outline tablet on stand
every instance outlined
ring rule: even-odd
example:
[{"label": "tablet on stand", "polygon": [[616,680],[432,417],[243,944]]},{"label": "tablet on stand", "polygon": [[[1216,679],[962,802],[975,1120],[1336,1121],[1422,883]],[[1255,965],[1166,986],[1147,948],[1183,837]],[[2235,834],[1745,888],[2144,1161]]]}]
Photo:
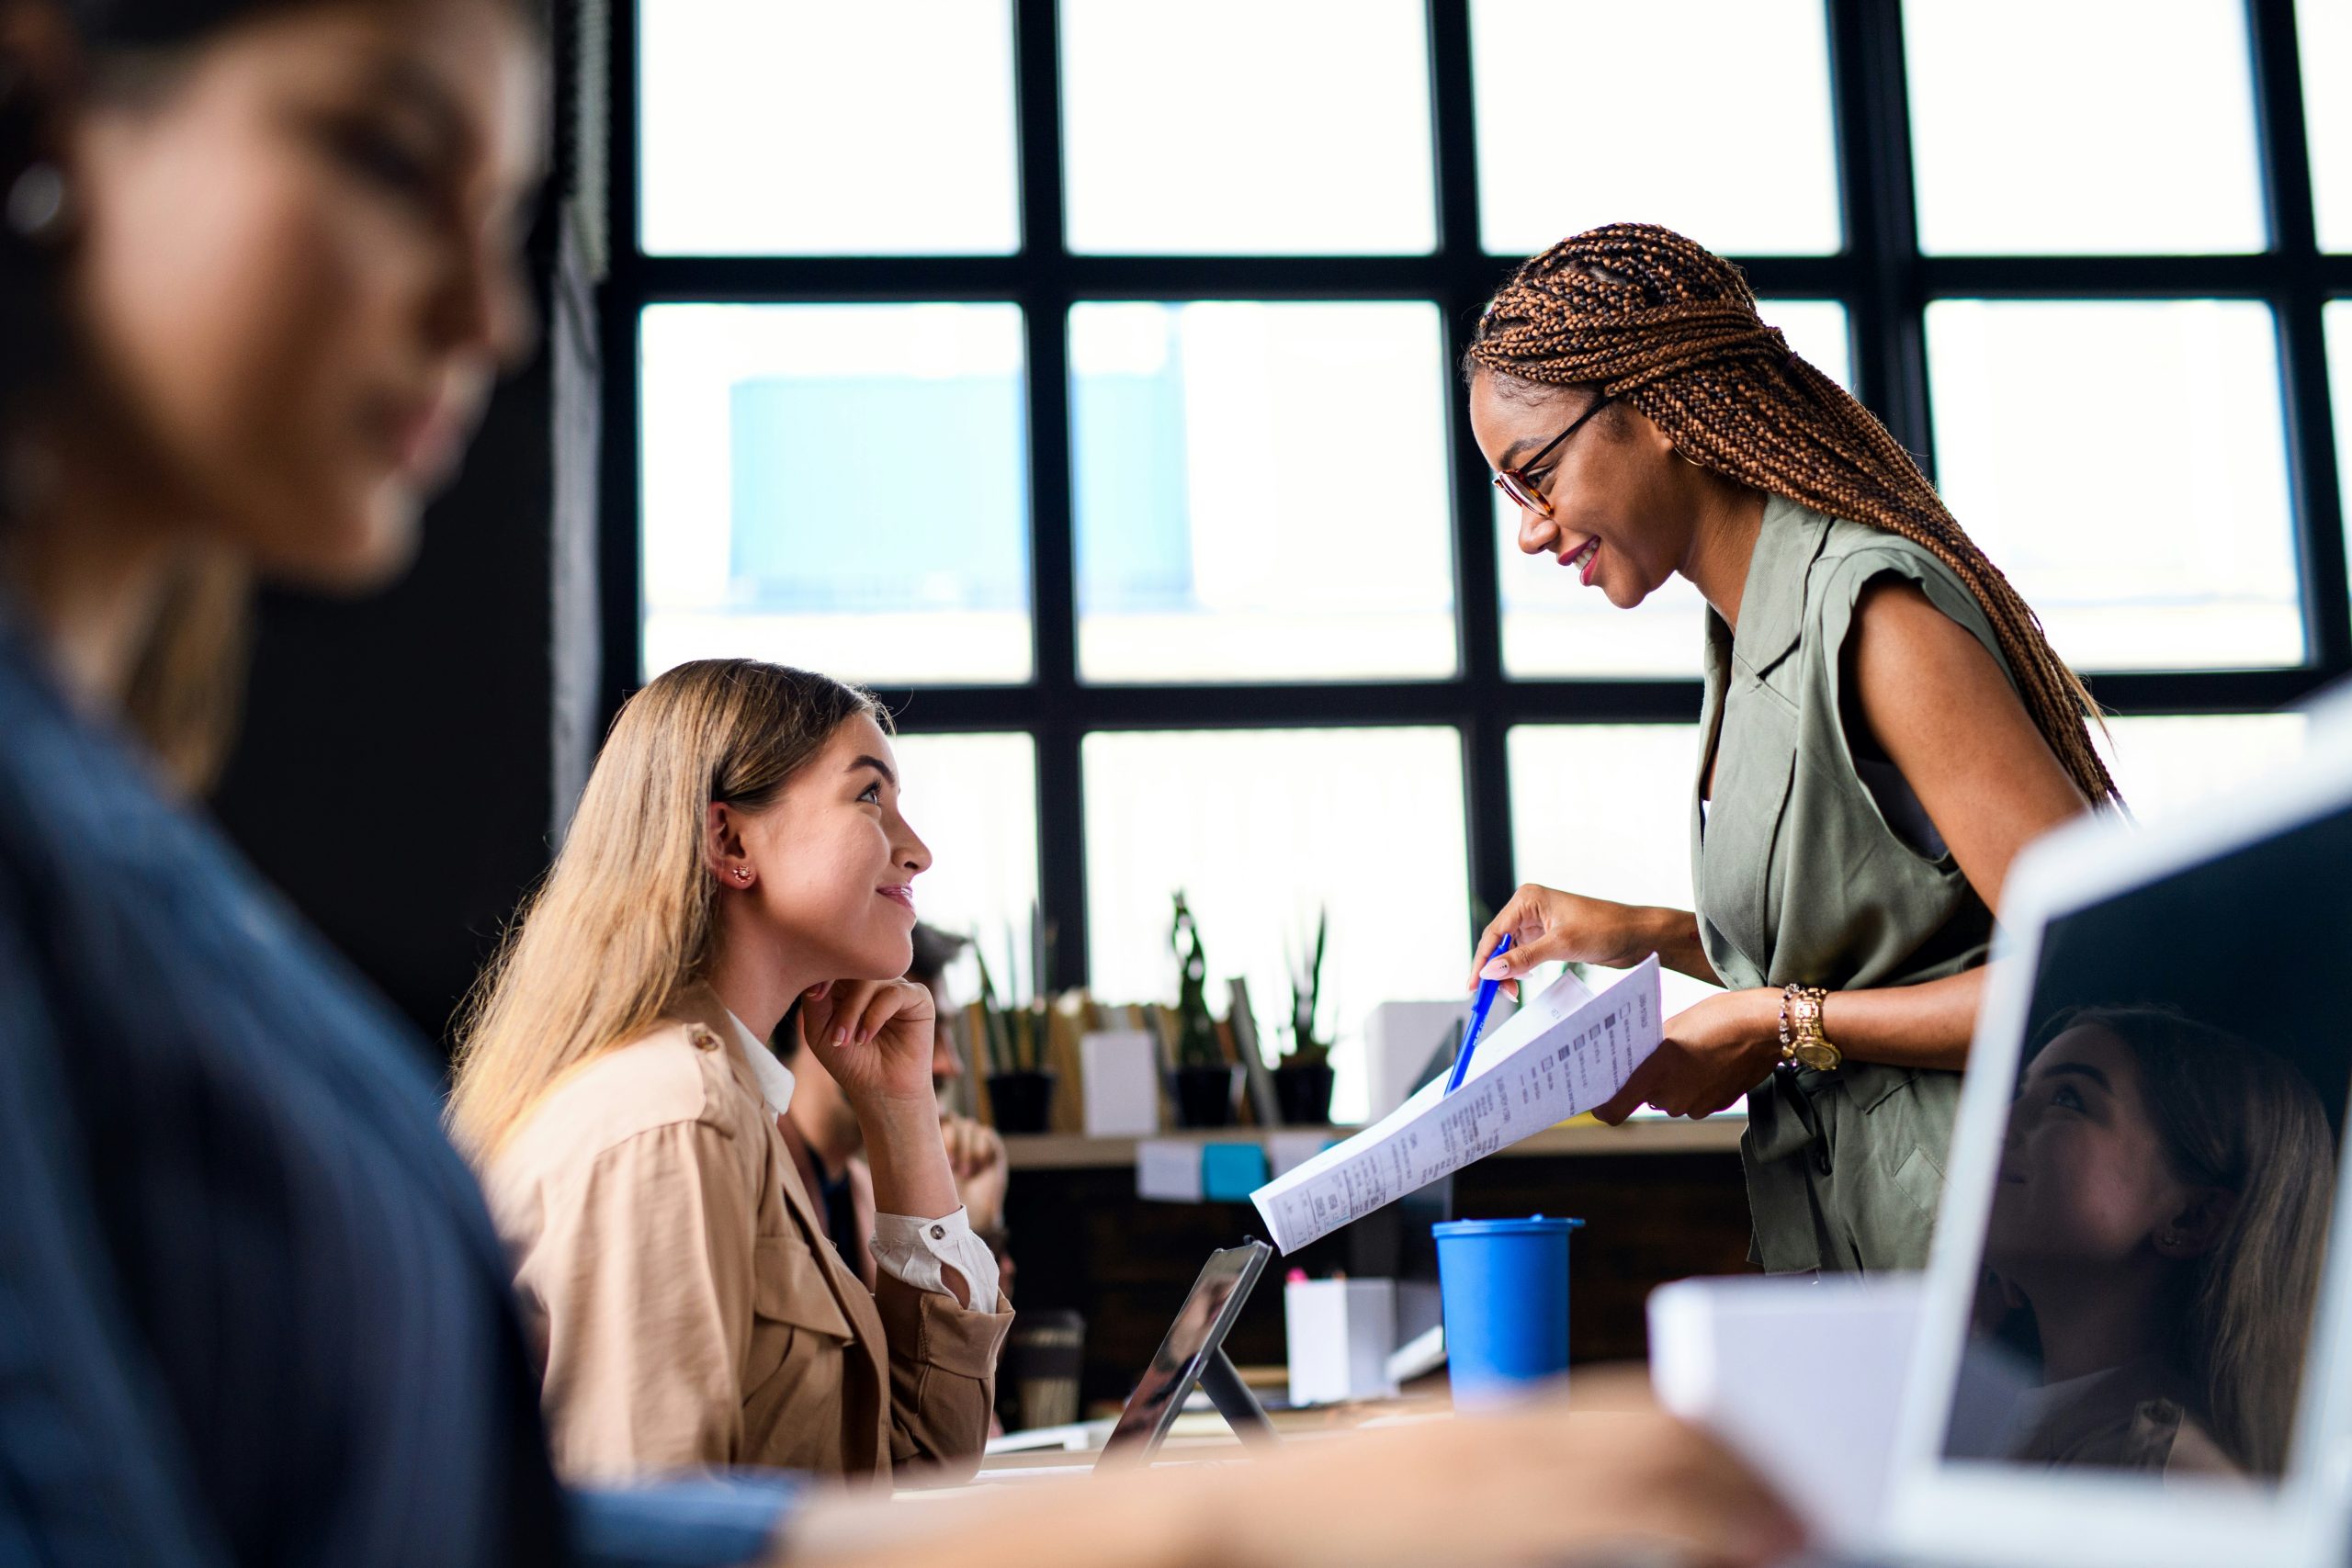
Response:
[{"label": "tablet on stand", "polygon": [[1268,1244],[1254,1240],[1211,1255],[1109,1436],[1097,1468],[1148,1463],[1167,1438],[1193,1387],[1200,1387],[1245,1445],[1272,1446],[1278,1441],[1269,1417],[1224,1350],[1224,1342],[1273,1251]]}]

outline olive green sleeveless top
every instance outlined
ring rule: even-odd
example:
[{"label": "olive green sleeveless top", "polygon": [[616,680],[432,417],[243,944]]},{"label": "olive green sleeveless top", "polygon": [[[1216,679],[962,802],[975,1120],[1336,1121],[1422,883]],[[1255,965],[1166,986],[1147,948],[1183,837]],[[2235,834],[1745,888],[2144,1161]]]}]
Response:
[{"label": "olive green sleeveless top", "polygon": [[[1886,577],[1915,582],[1939,609],[1973,634],[2009,672],[1989,623],[1966,589],[1930,552],[1898,536],[1769,496],[1733,633],[1718,615],[1708,615],[1701,782],[1694,795],[1692,864],[1700,939],[1720,978],[1732,989],[1803,983],[1842,991],[1939,979],[1984,962],[1994,921],[1893,766],[1873,753],[1843,684],[1856,604],[1866,584]],[[1752,1210],[1754,1259],[1770,1271],[1910,1269],[1924,1267],[1942,1182],[1960,1075],[1851,1062],[1834,1073],[1777,1073],[1753,1092],[1742,1154]]]}]

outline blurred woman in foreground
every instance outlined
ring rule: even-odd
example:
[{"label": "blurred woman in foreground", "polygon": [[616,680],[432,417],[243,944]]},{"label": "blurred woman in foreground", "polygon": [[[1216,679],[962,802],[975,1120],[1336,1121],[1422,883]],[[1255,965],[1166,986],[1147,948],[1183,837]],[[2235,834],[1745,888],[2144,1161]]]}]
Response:
[{"label": "blurred woman in foreground", "polygon": [[425,1049],[256,879],[185,796],[219,749],[233,692],[237,582],[247,573],[353,588],[383,581],[408,556],[422,499],[453,467],[498,367],[529,341],[515,237],[539,183],[546,51],[524,0],[0,0],[0,1541],[6,1555],[66,1564],[733,1562],[779,1553],[798,1562],[937,1562],[939,1549],[880,1532],[952,1532],[958,1561],[1057,1563],[1287,1561],[1532,1560],[1625,1538],[1689,1541],[1711,1560],[1757,1562],[1789,1542],[1785,1515],[1710,1444],[1660,1417],[1531,1414],[1515,1424],[1459,1424],[1262,1465],[922,1513],[803,1497],[792,1483],[565,1495],[554,1482],[502,1253],[469,1170],[442,1136]]}]

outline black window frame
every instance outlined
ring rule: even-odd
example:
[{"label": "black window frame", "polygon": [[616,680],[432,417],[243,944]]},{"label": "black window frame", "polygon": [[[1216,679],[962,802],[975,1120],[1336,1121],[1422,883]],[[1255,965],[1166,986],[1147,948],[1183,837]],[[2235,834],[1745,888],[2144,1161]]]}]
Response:
[{"label": "black window frame", "polygon": [[[600,587],[606,716],[641,681],[639,312],[670,302],[1002,301],[1023,308],[1027,372],[1034,679],[1021,685],[880,687],[904,732],[1016,731],[1036,742],[1040,902],[1056,932],[1054,986],[1086,983],[1087,908],[1081,741],[1092,730],[1444,725],[1462,737],[1470,899],[1498,908],[1515,885],[1506,735],[1523,723],[1692,723],[1700,711],[1697,679],[1511,678],[1504,672],[1489,477],[1470,434],[1452,367],[1479,309],[1519,258],[1487,254],[1479,237],[1469,0],[1428,0],[1438,248],[1398,257],[1073,255],[1065,243],[1057,0],[1012,0],[1022,250],[1001,256],[647,256],[639,237],[637,0],[620,0],[610,37],[609,274],[599,297],[605,383]],[[1067,342],[1068,310],[1078,301],[1193,299],[1432,300],[1444,317],[1451,472],[1460,666],[1452,680],[1257,683],[1089,684],[1079,680]],[[2328,300],[2352,297],[2352,256],[2318,251],[2293,0],[2245,0],[2260,168],[2273,244],[2259,254],[2176,256],[1928,256],[1917,244],[1905,55],[1899,0],[1825,0],[1844,250],[1827,256],[1735,256],[1761,297],[1839,300],[1848,310],[1855,392],[1933,472],[1924,310],[1933,299],[2255,299],[2275,313],[2307,659],[2296,668],[2109,673],[2089,681],[2100,704],[2123,715],[2274,712],[2352,672],[2352,615],[2323,314]]]}]

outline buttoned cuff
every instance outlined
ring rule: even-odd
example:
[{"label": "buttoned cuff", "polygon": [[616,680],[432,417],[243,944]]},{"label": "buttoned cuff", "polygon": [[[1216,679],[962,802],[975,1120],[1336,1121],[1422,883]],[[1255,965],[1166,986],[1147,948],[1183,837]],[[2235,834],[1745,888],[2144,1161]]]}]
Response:
[{"label": "buttoned cuff", "polygon": [[873,1252],[877,1268],[918,1290],[955,1297],[944,1280],[943,1266],[953,1266],[967,1282],[971,1310],[993,1314],[999,1305],[998,1265],[988,1246],[972,1231],[966,1210],[960,1207],[948,1216],[927,1220],[881,1213],[875,1215]]}]

